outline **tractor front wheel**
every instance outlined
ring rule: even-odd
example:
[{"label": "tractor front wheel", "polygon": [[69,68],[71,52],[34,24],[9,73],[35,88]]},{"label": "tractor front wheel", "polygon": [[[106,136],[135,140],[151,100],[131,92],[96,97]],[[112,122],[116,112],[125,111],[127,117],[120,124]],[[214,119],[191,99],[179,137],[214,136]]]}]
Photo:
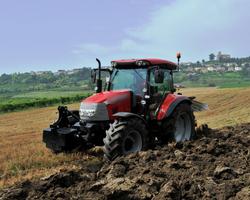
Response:
[{"label": "tractor front wheel", "polygon": [[148,133],[145,126],[142,121],[138,119],[132,118],[133,119],[121,120],[117,120],[112,124],[111,124],[109,129],[106,132],[106,136],[103,140],[104,144],[104,149],[105,157],[109,159],[109,160],[113,160],[117,157],[122,155],[126,155],[130,153],[137,152],[146,149],[146,147],[148,143],[147,139],[148,137]]}]

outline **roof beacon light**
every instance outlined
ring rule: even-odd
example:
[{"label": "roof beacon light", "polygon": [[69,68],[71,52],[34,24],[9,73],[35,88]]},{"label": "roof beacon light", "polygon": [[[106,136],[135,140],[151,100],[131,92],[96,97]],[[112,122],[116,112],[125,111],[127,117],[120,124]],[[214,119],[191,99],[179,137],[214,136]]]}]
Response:
[{"label": "roof beacon light", "polygon": [[176,56],[178,60],[178,63],[181,57],[181,53],[179,52],[177,52]]},{"label": "roof beacon light", "polygon": [[179,64],[181,56],[181,53],[179,52],[178,51],[176,55],[177,59],[178,70],[179,72]]}]

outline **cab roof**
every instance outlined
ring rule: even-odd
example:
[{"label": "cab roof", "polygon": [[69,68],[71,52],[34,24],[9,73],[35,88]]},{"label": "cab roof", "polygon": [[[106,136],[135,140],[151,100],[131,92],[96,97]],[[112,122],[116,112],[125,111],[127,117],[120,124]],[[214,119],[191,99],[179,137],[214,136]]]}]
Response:
[{"label": "cab roof", "polygon": [[[154,58],[145,58],[143,59],[131,59],[113,60],[111,63],[114,68],[120,68],[124,69],[129,68],[146,68],[152,66],[158,65],[163,68],[170,69],[168,70],[173,70],[177,69],[177,64],[174,63],[170,61],[162,59]],[[137,64],[141,62],[141,63],[144,62],[147,64],[143,65],[139,65]]]}]

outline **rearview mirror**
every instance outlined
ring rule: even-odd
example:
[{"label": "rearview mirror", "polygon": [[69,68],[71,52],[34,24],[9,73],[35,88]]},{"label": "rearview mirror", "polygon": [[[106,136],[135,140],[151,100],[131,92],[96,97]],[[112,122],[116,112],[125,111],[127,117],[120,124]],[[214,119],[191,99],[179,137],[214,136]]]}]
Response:
[{"label": "rearview mirror", "polygon": [[96,71],[95,70],[91,70],[91,79],[92,83],[95,83],[96,81]]},{"label": "rearview mirror", "polygon": [[157,69],[154,71],[154,75],[155,83],[159,83],[157,84],[163,83],[164,79],[164,71],[161,70],[161,69]]}]

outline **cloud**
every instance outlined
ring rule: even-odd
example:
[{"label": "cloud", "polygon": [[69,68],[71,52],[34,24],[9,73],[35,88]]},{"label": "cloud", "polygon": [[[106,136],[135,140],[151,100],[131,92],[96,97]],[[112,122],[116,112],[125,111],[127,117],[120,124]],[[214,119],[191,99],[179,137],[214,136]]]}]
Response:
[{"label": "cloud", "polygon": [[219,0],[215,1],[205,0],[177,0],[153,11],[150,15],[150,19],[140,26],[136,28],[125,29],[126,36],[115,44],[110,45],[90,44],[83,45],[78,49],[78,53],[97,54],[105,58],[105,60],[111,59],[122,58],[149,57],[157,57],[175,60],[175,55],[177,51],[181,51],[183,55],[183,62],[188,60],[195,61],[200,60],[204,58],[208,60],[208,55],[213,52],[221,51],[232,54],[234,56],[249,56],[250,48],[249,44],[250,42],[250,28],[248,25],[250,18],[250,13],[248,9],[250,6],[250,1],[244,0]]},{"label": "cloud", "polygon": [[139,40],[144,40],[141,44],[147,52],[153,52],[159,56],[170,55],[174,54],[178,50],[182,51],[186,59],[200,59],[206,57],[210,52],[222,50],[238,55],[248,55],[250,48],[245,45],[250,42],[249,34],[250,29],[247,25],[250,19],[250,14],[248,10],[250,2],[246,0],[220,0],[216,1],[202,0],[178,0],[171,4],[154,11],[151,15],[150,21],[144,25],[135,29],[128,30],[128,35],[136,41]]},{"label": "cloud", "polygon": [[106,47],[102,45],[94,43],[85,43],[87,44],[77,45],[76,48],[71,52],[74,54],[84,54],[82,55],[87,54],[105,54],[110,53],[111,50],[110,47]]}]

